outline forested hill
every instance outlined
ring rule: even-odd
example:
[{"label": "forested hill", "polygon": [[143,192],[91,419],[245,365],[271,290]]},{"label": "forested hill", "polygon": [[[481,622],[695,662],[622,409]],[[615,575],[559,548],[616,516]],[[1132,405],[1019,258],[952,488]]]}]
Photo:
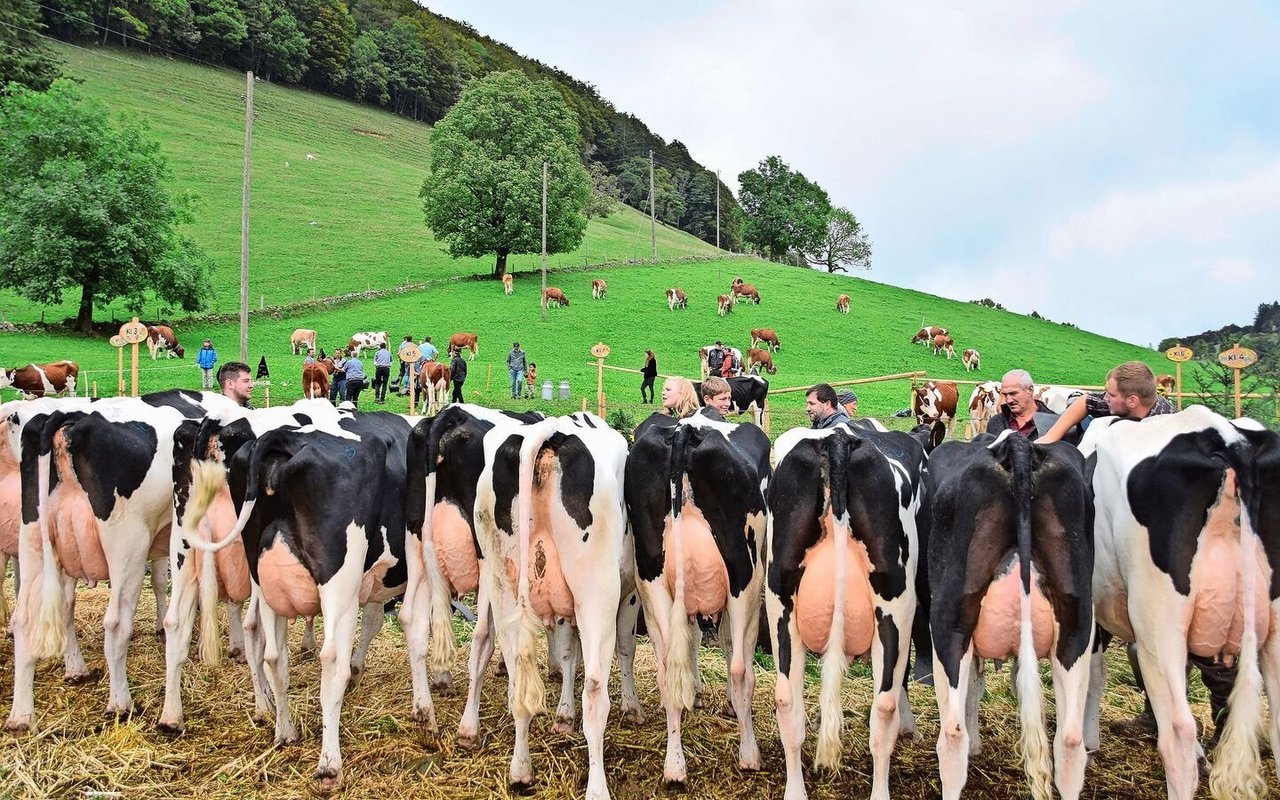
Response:
[{"label": "forested hill", "polygon": [[[266,81],[301,85],[433,124],[447,112],[470,80],[497,71],[519,69],[532,77],[552,81],[579,122],[582,155],[600,186],[629,204],[648,212],[649,150],[654,152],[656,213],[661,220],[712,243],[716,238],[717,176],[696,162],[679,140],[666,141],[634,116],[618,110],[588,82],[518,53],[463,23],[437,15],[409,0],[175,0],[120,0],[104,3],[87,0],[39,0],[39,14],[49,33],[70,42],[107,41],[128,48],[169,52],[253,72]],[[721,223],[720,244],[729,250],[739,247],[733,194],[720,184]]]},{"label": "forested hill", "polygon": [[1186,345],[1198,354],[1212,355],[1237,343],[1255,350],[1260,358],[1260,365],[1250,371],[1254,374],[1265,372],[1269,375],[1280,376],[1280,365],[1276,364],[1280,351],[1280,301],[1260,303],[1252,323],[1243,325],[1233,324],[1195,334],[1163,339],[1159,349],[1167,349],[1179,344]]}]

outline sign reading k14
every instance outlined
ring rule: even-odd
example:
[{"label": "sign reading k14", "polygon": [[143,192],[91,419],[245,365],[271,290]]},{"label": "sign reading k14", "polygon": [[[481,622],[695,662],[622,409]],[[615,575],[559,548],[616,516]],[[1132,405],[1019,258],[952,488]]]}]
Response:
[{"label": "sign reading k14", "polygon": [[1248,367],[1257,362],[1258,358],[1256,352],[1250,349],[1239,347],[1238,345],[1220,353],[1218,357],[1219,363],[1225,366],[1236,369],[1243,369]]}]

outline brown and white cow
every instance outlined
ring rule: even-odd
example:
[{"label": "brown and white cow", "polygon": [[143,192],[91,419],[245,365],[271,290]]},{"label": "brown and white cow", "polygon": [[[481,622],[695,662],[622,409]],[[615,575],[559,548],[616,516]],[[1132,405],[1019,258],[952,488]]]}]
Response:
[{"label": "brown and white cow", "polygon": [[461,332],[455,333],[451,336],[447,347],[460,353],[462,349],[470,349],[470,355],[467,360],[474,360],[478,354],[478,334],[472,333]]},{"label": "brown and white cow", "polygon": [[334,370],[334,365],[331,359],[326,358],[302,365],[302,385],[304,398],[311,399],[323,399],[328,397],[330,382],[330,377]]},{"label": "brown and white cow", "polygon": [[945,353],[948,360],[955,356],[954,345],[954,340],[950,336],[943,334],[939,334],[934,337],[932,344],[934,355]]},{"label": "brown and white cow", "polygon": [[686,294],[681,288],[667,288],[666,294],[669,310],[673,310],[678,307],[681,308],[687,308],[688,299]]},{"label": "brown and white cow", "polygon": [[291,336],[291,346],[293,355],[298,355],[307,352],[316,348],[318,334],[315,330],[307,329],[296,329]]},{"label": "brown and white cow", "polygon": [[1155,377],[1157,390],[1162,394],[1167,395],[1175,391],[1176,385],[1176,381],[1175,376],[1167,374],[1160,374]]},{"label": "brown and white cow", "polygon": [[735,285],[732,289],[732,294],[735,300],[740,299],[744,302],[749,301],[758,305],[761,299],[757,287],[753,284],[744,284]]},{"label": "brown and white cow", "polygon": [[736,287],[744,285],[744,279],[740,276],[736,276],[731,283],[731,287]]},{"label": "brown and white cow", "polygon": [[602,299],[605,297],[607,290],[606,282],[602,279],[593,279],[591,292],[593,299]]},{"label": "brown and white cow", "polygon": [[842,313],[846,315],[850,313],[850,297],[846,294],[840,294],[837,299],[836,308],[837,312]]},{"label": "brown and white cow", "polygon": [[780,343],[776,332],[772,329],[753,329],[751,332],[751,342],[750,347],[754,348],[759,343],[767,343],[770,350],[776,352],[780,350]]},{"label": "brown and white cow", "polygon": [[178,341],[172,328],[162,325],[148,326],[147,346],[153,360],[157,359],[162,352],[167,358],[175,356],[185,359],[185,349]]},{"label": "brown and white cow", "polygon": [[1036,385],[1034,391],[1034,399],[1043,402],[1053,413],[1061,414],[1077,399],[1086,392],[1082,389],[1068,386],[1046,385]]},{"label": "brown and white cow", "polygon": [[927,346],[931,345],[936,335],[948,335],[949,331],[945,328],[937,326],[923,326],[911,339],[911,344],[923,344]]},{"label": "brown and white cow", "polygon": [[771,354],[769,350],[756,348],[749,348],[746,366],[747,371],[751,372],[753,368],[758,365],[770,374],[776,374],[776,368],[773,362]]},{"label": "brown and white cow", "polygon": [[421,365],[418,375],[419,391],[422,413],[434,413],[436,409],[443,407],[445,403],[451,379],[451,370],[449,364],[432,361]]},{"label": "brown and white cow", "polygon": [[966,371],[980,371],[980,352],[976,349],[970,348],[963,351],[962,360],[965,367]]},{"label": "brown and white cow", "polygon": [[31,398],[65,394],[75,398],[79,366],[76,362],[67,360],[46,364],[32,364],[12,369],[0,369],[0,389],[11,388],[21,391],[26,398]]},{"label": "brown and white cow", "polygon": [[988,381],[975,386],[969,399],[969,421],[967,427],[967,436],[971,439],[975,436],[986,431],[989,422],[997,414],[1002,401],[1000,393],[1001,389],[1001,383],[996,381]]},{"label": "brown and white cow", "polygon": [[388,336],[386,331],[378,331],[376,332],[359,332],[352,335],[347,348],[348,355],[359,357],[361,351],[365,349],[376,350],[382,345],[388,344]]},{"label": "brown and white cow", "polygon": [[958,394],[956,382],[928,380],[923,384],[914,387],[912,397],[912,411],[919,425],[930,425],[941,420],[946,426],[949,434],[956,415]]},{"label": "brown and white cow", "polygon": [[724,316],[732,312],[735,302],[735,295],[719,295],[717,299],[718,313],[720,316]]},{"label": "brown and white cow", "polygon": [[561,288],[555,287],[547,287],[543,292],[543,302],[548,307],[554,305],[560,307],[566,307],[570,305],[569,300]]},{"label": "brown and white cow", "polygon": [[513,277],[510,273],[505,273],[502,277],[502,282],[505,294],[510,295],[514,294]]}]

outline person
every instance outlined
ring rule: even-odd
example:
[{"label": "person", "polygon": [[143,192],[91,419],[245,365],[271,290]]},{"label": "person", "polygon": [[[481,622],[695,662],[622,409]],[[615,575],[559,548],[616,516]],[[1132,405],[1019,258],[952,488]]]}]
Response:
[{"label": "person", "polygon": [[462,387],[466,379],[467,367],[466,361],[461,356],[459,348],[450,348],[451,361],[450,369],[453,386],[450,402],[461,403],[465,402],[462,391]]},{"label": "person", "polygon": [[526,380],[525,397],[531,399],[535,397],[537,377],[537,368],[536,363],[530,362],[526,375]]},{"label": "person", "polygon": [[432,340],[430,336],[426,336],[420,346],[421,355],[420,364],[430,361],[436,360],[438,353],[438,349],[432,344]]},{"label": "person", "polygon": [[358,398],[360,393],[366,385],[367,377],[363,363],[355,353],[346,359],[344,367],[346,378],[345,398],[358,408]]},{"label": "person", "polygon": [[331,403],[336,405],[346,399],[346,378],[344,350],[338,347],[334,353],[333,360],[334,370],[331,376],[330,393],[329,398]]},{"label": "person", "polygon": [[692,382],[683,377],[669,377],[664,382],[661,392],[663,411],[656,411],[638,425],[633,433],[636,442],[648,431],[653,428],[668,428],[674,426],[678,420],[691,416],[699,410],[697,395]]},{"label": "person", "polygon": [[854,391],[850,390],[843,390],[837,393],[837,401],[840,407],[844,409],[851,421],[857,415],[858,397]]},{"label": "person", "polygon": [[304,365],[308,364],[312,364],[316,362],[316,354],[314,348],[309,348],[306,356],[304,359]]},{"label": "person", "polygon": [[225,364],[218,370],[217,379],[223,395],[231,399],[239,405],[246,408],[250,408],[249,400],[254,384],[249,367],[245,362],[233,361]]},{"label": "person", "polygon": [[731,404],[731,389],[726,379],[712,375],[703,381],[701,387],[701,394],[704,407],[699,410],[702,415],[715,421],[721,422],[725,421],[724,415],[729,412]]},{"label": "person", "polygon": [[646,360],[641,372],[643,379],[641,388],[642,404],[652,404],[654,401],[654,385],[657,374],[656,356],[651,349],[646,349],[645,354]]},{"label": "person", "polygon": [[724,359],[726,354],[721,340],[716,340],[708,353],[707,365],[710,375],[719,375],[722,369]]},{"label": "person", "polygon": [[733,349],[726,349],[724,355],[720,372],[720,377],[727,379],[734,376],[738,370],[737,367],[740,367],[740,359],[736,358]]},{"label": "person", "polygon": [[520,343],[516,341],[507,357],[507,364],[510,376],[511,399],[519,399],[524,381],[526,366],[526,354],[521,350]]},{"label": "person", "polygon": [[1038,439],[1039,444],[1060,441],[1072,427],[1083,422],[1087,418],[1113,416],[1140,421],[1151,416],[1176,413],[1173,405],[1165,398],[1156,392],[1154,374],[1146,364],[1138,361],[1130,361],[1117,366],[1108,373],[1104,393],[1091,392],[1078,399],[1067,408],[1048,432]]},{"label": "person", "polygon": [[375,403],[385,403],[391,367],[391,354],[386,343],[382,342],[379,346],[374,358],[375,374],[373,382],[373,388],[375,395]]},{"label": "person", "polygon": [[210,339],[205,339],[201,348],[198,352],[196,362],[202,373],[202,389],[209,390],[214,390],[214,366],[219,359]]},{"label": "person", "polygon": [[837,399],[834,389],[828,384],[822,383],[811,387],[806,394],[806,411],[812,423],[812,429],[823,429],[832,428],[842,423],[849,423],[851,420],[843,407],[837,405]]},{"label": "person", "polygon": [[[1004,401],[1000,406],[999,411],[988,423],[987,432],[996,435],[1005,430],[1012,430],[1035,441],[1039,440],[1046,417],[1038,416],[1044,414],[1052,415],[1052,419],[1056,421],[1057,417],[1043,402],[1034,397],[1034,383],[1029,373],[1022,369],[1014,369],[1005,373],[1002,379],[1000,393]],[[1039,419],[1042,425],[1036,425]]]},{"label": "person", "polygon": [[403,354],[405,348],[413,344],[414,338],[412,335],[406,335],[398,347],[397,354],[397,358],[400,364],[397,378],[393,383],[393,387],[404,385],[405,379],[409,369],[409,363],[398,356]]}]

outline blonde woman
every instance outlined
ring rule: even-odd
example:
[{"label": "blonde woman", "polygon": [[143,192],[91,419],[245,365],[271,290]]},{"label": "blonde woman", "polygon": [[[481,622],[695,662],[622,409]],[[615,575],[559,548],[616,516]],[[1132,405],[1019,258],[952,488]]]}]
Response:
[{"label": "blonde woman", "polygon": [[639,424],[635,430],[635,440],[637,441],[648,431],[653,428],[664,429],[674,426],[677,420],[690,416],[698,411],[699,406],[693,383],[686,378],[672,377],[664,381],[661,392],[663,411],[655,412]]}]

